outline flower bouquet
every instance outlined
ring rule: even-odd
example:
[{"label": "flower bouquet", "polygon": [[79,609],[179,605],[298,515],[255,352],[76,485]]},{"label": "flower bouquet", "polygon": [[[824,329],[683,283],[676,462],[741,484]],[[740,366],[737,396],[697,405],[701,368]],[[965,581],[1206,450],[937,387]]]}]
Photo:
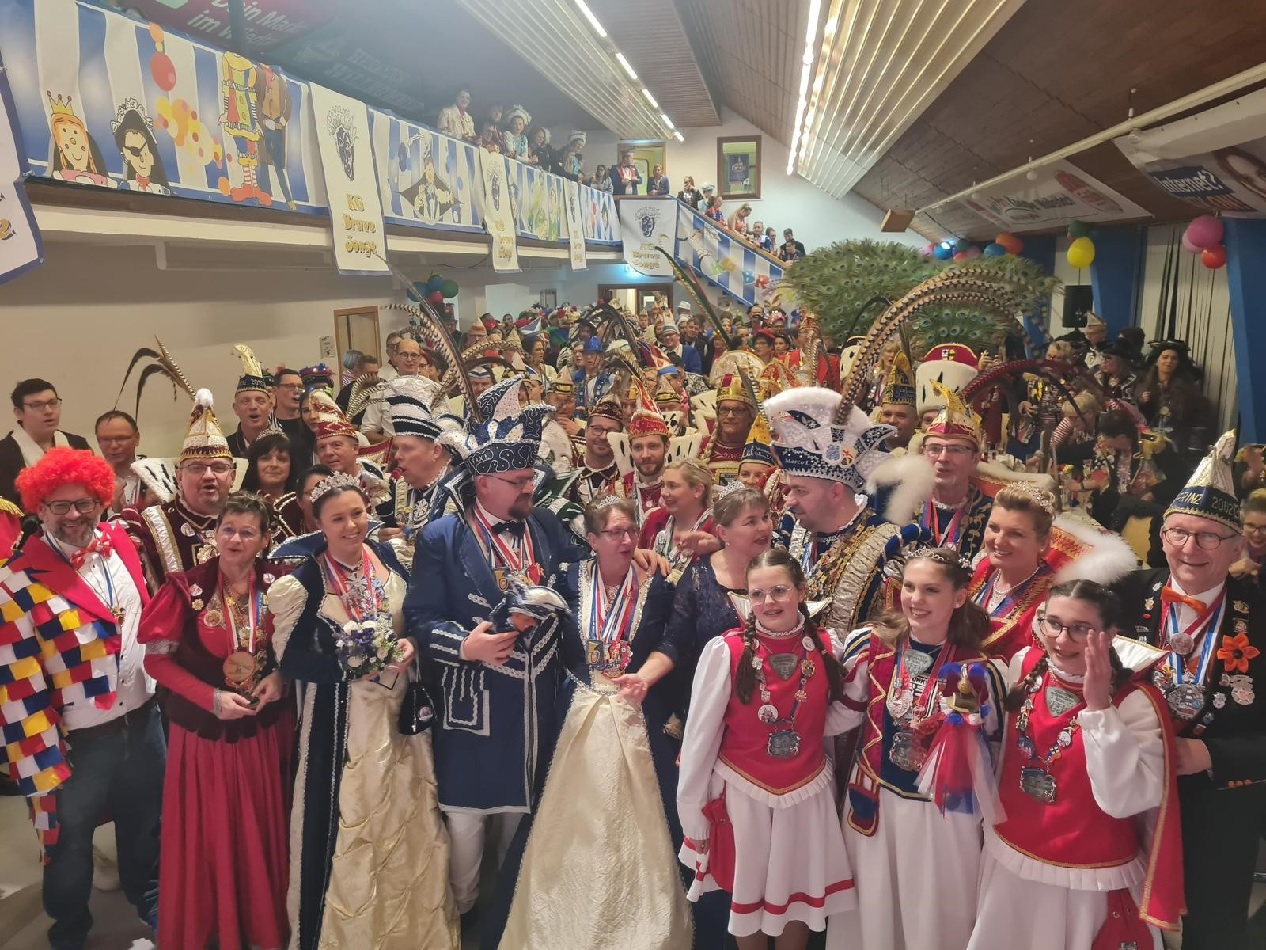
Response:
[{"label": "flower bouquet", "polygon": [[344,672],[349,679],[356,679],[379,674],[388,667],[400,662],[404,655],[403,647],[392,628],[389,616],[381,615],[374,620],[350,620],[343,625],[334,639],[337,657]]}]

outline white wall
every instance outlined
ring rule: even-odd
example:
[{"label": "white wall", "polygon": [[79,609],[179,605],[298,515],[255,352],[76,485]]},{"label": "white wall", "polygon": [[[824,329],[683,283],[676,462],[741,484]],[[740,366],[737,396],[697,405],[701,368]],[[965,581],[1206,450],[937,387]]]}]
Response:
[{"label": "white wall", "polygon": [[[706,182],[717,183],[717,137],[762,135],[761,167],[762,199],[748,202],[753,206],[753,218],[777,229],[779,240],[784,227],[791,227],[808,250],[842,240],[865,238],[896,241],[918,247],[924,247],[927,241],[912,231],[899,234],[883,234],[879,229],[883,214],[866,200],[851,194],[840,200],[832,198],[799,176],[788,176],[786,170],[788,151],[785,146],[728,110],[722,110],[723,124],[718,127],[682,129],[684,142],[666,138],[666,173],[675,195],[684,176],[691,175],[699,186]],[[586,169],[592,174],[598,164],[612,164],[618,160],[616,137],[604,130],[590,133],[584,153]],[[742,202],[736,199],[725,201],[724,209],[728,217]]]}]

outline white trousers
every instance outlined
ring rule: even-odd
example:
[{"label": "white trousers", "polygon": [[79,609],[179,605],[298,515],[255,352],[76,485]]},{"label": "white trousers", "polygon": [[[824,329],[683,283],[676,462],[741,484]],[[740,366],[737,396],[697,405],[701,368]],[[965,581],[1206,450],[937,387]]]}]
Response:
[{"label": "white trousers", "polygon": [[497,849],[497,867],[501,866],[523,814],[519,813],[495,813],[491,814],[456,812],[446,812],[444,816],[450,837],[450,880],[458,914],[463,914],[472,909],[478,900],[480,873],[488,830],[491,826]]}]

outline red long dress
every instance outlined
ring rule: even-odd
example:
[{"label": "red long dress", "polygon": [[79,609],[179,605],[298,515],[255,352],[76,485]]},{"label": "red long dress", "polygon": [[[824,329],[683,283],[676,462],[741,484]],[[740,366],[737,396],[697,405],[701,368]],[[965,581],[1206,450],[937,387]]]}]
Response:
[{"label": "red long dress", "polygon": [[[147,645],[146,670],[158,681],[163,707],[169,721],[169,747],[164,791],[160,865],[158,946],[164,950],[201,950],[214,938],[222,950],[240,950],[248,945],[271,950],[285,946],[287,938],[288,843],[295,719],[293,699],[288,693],[250,717],[223,722],[212,714],[213,690],[226,688],[221,665],[230,652],[231,631],[218,588],[218,557],[188,572],[171,574],[142,614],[139,640]],[[256,570],[255,591],[265,591],[274,578],[262,562]],[[271,621],[256,637],[271,635]]]}]

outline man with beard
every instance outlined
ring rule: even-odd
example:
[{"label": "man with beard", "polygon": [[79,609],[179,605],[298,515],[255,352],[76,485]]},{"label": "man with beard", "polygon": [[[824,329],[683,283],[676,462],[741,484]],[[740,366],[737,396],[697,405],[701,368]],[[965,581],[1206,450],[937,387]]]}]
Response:
[{"label": "man with beard", "polygon": [[264,372],[253,352],[243,344],[236,344],[233,351],[240,357],[243,371],[236,388],[233,409],[239,420],[239,427],[228,438],[228,445],[234,457],[245,458],[250,445],[264,433],[272,428],[272,401],[271,397],[272,381]]},{"label": "man with beard", "polygon": [[1243,551],[1242,523],[1231,471],[1234,432],[1223,436],[1166,510],[1161,537],[1167,568],[1134,572],[1116,585],[1124,616],[1136,624],[1123,632],[1164,651],[1152,670],[1153,681],[1167,701],[1176,738],[1176,767],[1187,912],[1182,927],[1182,950],[1229,950],[1248,947],[1246,930],[1266,785],[1266,700],[1258,701],[1254,685],[1266,677],[1266,600],[1252,581],[1227,575]]},{"label": "man with beard", "polygon": [[590,409],[584,433],[584,453],[578,476],[572,486],[573,500],[585,507],[598,496],[615,492],[621,480],[613,449],[608,439],[609,434],[624,430],[623,409],[619,400],[609,393]]},{"label": "man with beard", "polygon": [[715,484],[722,485],[736,479],[744,447],[758,408],[749,387],[739,375],[726,375],[717,389],[716,420],[712,430],[702,447],[701,461],[711,473]]},{"label": "man with beard", "polygon": [[[885,566],[910,545],[927,542],[927,534],[914,524],[898,526],[885,520],[864,492],[867,482],[888,458],[882,443],[893,433],[889,427],[875,425],[854,405],[844,421],[836,418],[843,397],[820,387],[796,387],[765,400],[764,409],[773,433],[772,452],[785,473],[786,513],[779,527],[779,541],[806,569],[809,599],[830,601],[823,625],[840,630],[855,630],[884,605]],[[913,502],[895,494],[889,508],[896,511]]]},{"label": "man with beard", "polygon": [[438,668],[438,689],[434,697],[439,720],[433,736],[439,799],[451,837],[450,877],[458,911],[467,916],[476,904],[486,834],[491,824],[504,854],[520,818],[533,809],[549,762],[552,736],[556,728],[556,696],[562,681],[559,619],[550,617],[524,632],[495,629],[489,618],[513,585],[554,587],[558,565],[585,557],[553,514],[533,507],[534,469],[548,406],[520,404],[521,378],[501,381],[479,399],[485,423],[469,427],[466,457],[458,475],[445,484],[460,509],[425,526],[416,549],[411,583],[404,605],[408,634],[416,638],[423,660]]},{"label": "man with beard", "polygon": [[[214,412],[212,393],[204,389],[196,393],[188,431],[177,459],[142,459],[133,468],[148,488],[161,502],[141,509],[127,508],[120,517],[140,554],[151,591],[156,591],[170,573],[184,571],[204,562],[215,554],[214,536],[216,520],[233,485],[236,467],[226,439]],[[173,482],[177,489],[173,496],[170,486]]]},{"label": "man with beard", "polygon": [[637,507],[640,525],[647,514],[660,505],[663,473],[667,460],[670,436],[666,421],[651,402],[646,399],[645,391],[638,387],[639,402],[627,428],[633,470],[624,474],[620,484],[620,494],[634,501]]},{"label": "man with beard", "polygon": [[18,476],[17,484],[25,509],[39,518],[41,530],[0,567],[0,681],[5,699],[1,716],[8,767],[28,803],[43,854],[43,907],[52,921],[47,936],[52,947],[85,947],[93,921],[89,908],[93,878],[93,834],[100,822],[114,822],[122,887],[140,919],[156,929],[160,821],[166,753],[161,716],[154,702],[154,684],[144,670],[146,648],[138,642],[138,621],[148,597],[142,566],[122,527],[98,521],[114,494],[115,474],[110,465],[87,451],[55,446]]}]

